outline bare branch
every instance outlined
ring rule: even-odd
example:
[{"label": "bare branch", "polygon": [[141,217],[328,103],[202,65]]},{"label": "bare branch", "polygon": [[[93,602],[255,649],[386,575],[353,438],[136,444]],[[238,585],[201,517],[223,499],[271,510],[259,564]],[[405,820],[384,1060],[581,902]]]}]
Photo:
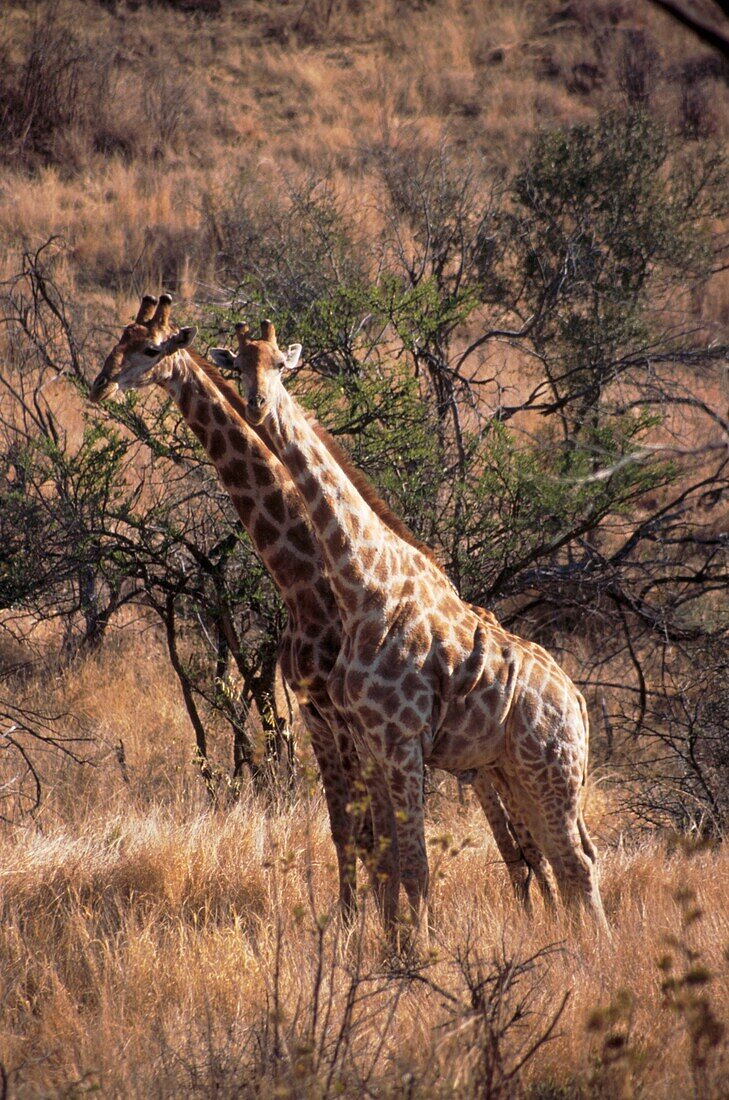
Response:
[{"label": "bare branch", "polygon": [[653,4],[663,10],[678,22],[692,31],[702,41],[716,49],[726,57],[729,57],[729,35],[683,5],[674,0],[650,0]]}]

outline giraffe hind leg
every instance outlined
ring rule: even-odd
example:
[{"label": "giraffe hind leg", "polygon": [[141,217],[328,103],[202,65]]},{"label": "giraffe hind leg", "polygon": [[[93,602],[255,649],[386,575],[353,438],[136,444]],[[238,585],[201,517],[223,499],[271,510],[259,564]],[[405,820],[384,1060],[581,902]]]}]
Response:
[{"label": "giraffe hind leg", "polygon": [[581,909],[599,925],[607,931],[607,924],[601,900],[597,878],[597,868],[595,862],[586,854],[579,831],[572,837],[570,846],[564,849],[556,860],[560,866],[558,880],[562,896],[568,909],[573,912]]},{"label": "giraffe hind leg", "polygon": [[527,912],[531,912],[530,885],[533,870],[525,858],[508,817],[502,801],[485,773],[481,772],[475,776],[473,787],[492,832],[496,844],[502,859],[506,865],[515,895]]},{"label": "giraffe hind leg", "polygon": [[488,769],[488,779],[497,792],[506,810],[509,824],[516,838],[520,853],[530,875],[535,879],[545,905],[551,912],[557,907],[557,889],[554,876],[548,860],[536,841],[534,836],[527,823],[523,807],[523,794],[516,785],[509,782],[504,774],[499,769]]},{"label": "giraffe hind leg", "polygon": [[534,877],[546,908],[550,911],[554,911],[557,903],[557,890],[553,872],[547,859],[535,842],[529,830],[523,821],[517,818],[512,823],[518,841],[525,861]]},{"label": "giraffe hind leg", "polygon": [[523,807],[529,829],[535,837],[540,848],[551,864],[561,896],[567,909],[573,913],[580,910],[589,915],[601,928],[608,929],[598,887],[596,851],[587,831],[580,806],[581,783],[572,782],[569,776],[546,767],[538,776],[532,767],[522,778],[521,784],[510,777],[510,787],[517,786],[520,790],[519,805]]}]

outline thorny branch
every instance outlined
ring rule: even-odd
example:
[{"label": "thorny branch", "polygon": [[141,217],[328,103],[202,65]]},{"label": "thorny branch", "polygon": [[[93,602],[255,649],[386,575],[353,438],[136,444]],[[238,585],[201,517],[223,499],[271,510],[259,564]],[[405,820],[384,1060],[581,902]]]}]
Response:
[{"label": "thorny branch", "polygon": [[21,708],[4,699],[0,699],[0,753],[6,777],[0,788],[0,820],[11,822],[21,815],[35,812],[42,805],[44,762],[47,754],[59,754],[79,765],[92,763],[82,751],[83,746],[93,744],[92,738],[79,734],[63,733],[63,727],[76,721],[68,714],[47,715],[25,706]]}]

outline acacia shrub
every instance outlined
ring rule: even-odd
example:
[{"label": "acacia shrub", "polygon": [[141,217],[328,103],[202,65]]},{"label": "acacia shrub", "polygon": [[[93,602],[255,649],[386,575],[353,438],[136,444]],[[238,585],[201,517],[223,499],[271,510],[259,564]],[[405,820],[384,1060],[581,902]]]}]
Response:
[{"label": "acacia shrub", "polygon": [[[242,532],[213,468],[167,399],[131,394],[99,411],[86,410],[84,429],[70,431],[54,409],[54,395],[64,379],[86,399],[85,375],[92,376],[103,357],[96,333],[83,332],[83,319],[68,308],[61,279],[63,248],[51,241],[37,252],[25,254],[23,270],[3,285],[0,297],[10,368],[3,374],[0,430],[0,531],[8,537],[0,554],[0,593],[6,630],[16,621],[20,631],[26,616],[60,623],[63,643],[59,659],[67,663],[100,644],[113,618],[125,607],[136,606],[158,616],[189,715],[204,776],[211,789],[239,779],[246,766],[262,781],[271,757],[276,768],[284,747],[286,724],[277,708],[275,685],[277,644],[285,621],[280,599]],[[232,754],[214,770],[207,731],[231,733]],[[252,706],[258,711],[265,744],[257,752],[249,719]]]}]

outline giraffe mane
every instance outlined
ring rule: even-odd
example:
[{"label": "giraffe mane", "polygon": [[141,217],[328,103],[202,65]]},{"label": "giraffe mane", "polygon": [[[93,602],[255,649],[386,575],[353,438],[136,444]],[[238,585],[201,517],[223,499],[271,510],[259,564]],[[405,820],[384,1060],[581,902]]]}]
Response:
[{"label": "giraffe mane", "polygon": [[[370,480],[355,465],[345,450],[311,413],[304,411],[305,415],[316,435],[365,501],[383,523],[397,536],[420,552],[443,571],[434,550],[416,537],[403,521],[394,513],[377,491]],[[187,353],[210,379],[233,409],[248,424],[245,415],[245,403],[233,384],[223,377],[217,367],[189,347]],[[248,425],[253,432],[254,427]]]},{"label": "giraffe mane", "polygon": [[313,414],[305,411],[305,416],[316,435],[368,505],[388,528],[401,539],[419,551],[427,558],[443,573],[443,568],[434,550],[416,537],[408,527],[393,511],[381,496],[367,476],[356,466],[347,452],[321,423],[317,421]]}]

